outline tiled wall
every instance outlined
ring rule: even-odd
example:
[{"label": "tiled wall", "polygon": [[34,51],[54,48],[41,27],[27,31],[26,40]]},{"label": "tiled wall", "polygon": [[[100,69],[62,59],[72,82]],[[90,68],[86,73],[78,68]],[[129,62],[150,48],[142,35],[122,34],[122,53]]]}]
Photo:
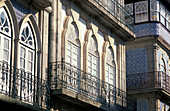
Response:
[{"label": "tiled wall", "polygon": [[139,49],[127,50],[126,53],[126,68],[127,72],[125,73],[130,74],[134,74],[143,73],[147,72],[147,53],[145,49],[143,48]]},{"label": "tiled wall", "polygon": [[18,2],[14,0],[11,0],[11,2],[13,6],[17,17],[17,18],[18,23],[22,17],[27,14],[33,14],[36,21],[35,13],[27,8],[27,7],[24,6]]},{"label": "tiled wall", "polygon": [[148,100],[146,99],[142,99],[144,100],[137,100],[137,111],[148,111]]},{"label": "tiled wall", "polygon": [[170,45],[170,38],[169,40],[170,35],[169,31],[162,25],[160,24],[162,23],[144,23],[146,24],[135,25],[135,31],[136,37],[142,37],[152,35],[161,35]]}]

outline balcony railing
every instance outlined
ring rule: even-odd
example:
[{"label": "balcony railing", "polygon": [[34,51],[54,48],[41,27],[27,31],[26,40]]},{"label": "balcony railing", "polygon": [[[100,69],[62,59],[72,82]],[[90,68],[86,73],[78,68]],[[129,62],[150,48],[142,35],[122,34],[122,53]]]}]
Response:
[{"label": "balcony railing", "polygon": [[24,70],[17,69],[5,62],[1,62],[0,60],[0,94],[6,95],[6,96],[17,99],[23,102],[31,105],[36,106],[40,108],[47,109],[49,108],[49,97],[50,99],[49,92],[49,87],[46,81],[42,79],[37,77],[37,76],[32,75],[32,73],[25,72]]},{"label": "balcony railing", "polygon": [[126,26],[132,31],[134,32],[134,19],[132,15],[120,4],[115,0],[94,0],[98,3],[108,11],[122,23]]},{"label": "balcony railing", "polygon": [[170,91],[170,76],[167,74],[160,71],[155,71],[157,72],[150,72],[137,74],[133,74],[127,75],[127,89],[130,90],[138,90],[142,89],[155,88],[159,88],[163,89],[167,91]]},{"label": "balcony railing", "polygon": [[127,111],[136,111],[136,99],[125,92],[108,83],[101,80],[91,74],[85,72],[63,61],[62,62],[52,63],[51,64],[51,69],[50,71],[53,79],[52,80],[52,84],[51,86],[55,89],[53,90],[63,89],[63,88],[74,93],[74,94],[78,94],[85,97],[89,98],[101,104],[101,108],[108,108],[112,110]]}]

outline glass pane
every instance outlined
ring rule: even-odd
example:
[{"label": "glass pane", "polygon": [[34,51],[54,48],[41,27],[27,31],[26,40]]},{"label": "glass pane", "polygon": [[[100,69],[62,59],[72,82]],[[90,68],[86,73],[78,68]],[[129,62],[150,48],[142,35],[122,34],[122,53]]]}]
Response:
[{"label": "glass pane", "polygon": [[91,67],[92,67],[92,58],[90,54],[88,57],[88,66]]},{"label": "glass pane", "polygon": [[71,57],[69,56],[71,56],[71,51],[69,49],[67,52],[67,56]]},{"label": "glass pane", "polygon": [[28,62],[27,65],[27,70],[31,72],[32,72],[32,62]]},{"label": "glass pane", "polygon": [[4,38],[4,47],[5,49],[9,49],[9,40]]},{"label": "glass pane", "polygon": [[6,61],[8,61],[9,55],[9,51],[8,50],[4,50],[3,53],[3,59]]},{"label": "glass pane", "polygon": [[143,1],[141,2],[136,2],[135,5],[135,21],[136,23],[141,22],[147,21],[148,19],[148,1]]},{"label": "glass pane", "polygon": [[26,54],[25,48],[21,47],[21,49],[20,56],[24,58],[25,58],[25,52]]},{"label": "glass pane", "polygon": [[110,79],[113,79],[114,77],[113,73],[110,73]]},{"label": "glass pane", "polygon": [[160,71],[161,71],[165,73],[165,66],[164,61],[165,60],[161,59],[160,64]]},{"label": "glass pane", "polygon": [[67,62],[70,63],[71,63],[71,57],[69,56],[67,56]]},{"label": "glass pane", "polygon": [[96,64],[97,64],[97,58],[95,57],[93,57],[93,63]]},{"label": "glass pane", "polygon": [[25,59],[20,58],[20,67],[25,69]]},{"label": "glass pane", "polygon": [[94,68],[92,74],[92,75],[97,77],[97,72]]},{"label": "glass pane", "polygon": [[161,16],[160,20],[163,25],[165,25],[165,19],[161,14]]},{"label": "glass pane", "polygon": [[165,7],[162,5],[160,5],[160,13],[164,18],[165,16]]},{"label": "glass pane", "polygon": [[114,68],[110,67],[110,73],[113,74],[114,72]]},{"label": "glass pane", "polygon": [[78,61],[75,59],[74,58],[72,64],[77,67],[78,67]]},{"label": "glass pane", "polygon": [[88,67],[88,72],[91,73],[92,72],[92,68],[90,67]]},{"label": "glass pane", "polygon": [[6,19],[4,12],[2,12],[0,16],[1,16],[1,19],[2,25]]},{"label": "glass pane", "polygon": [[91,55],[88,55],[88,61],[92,61],[92,59]]},{"label": "glass pane", "polygon": [[151,15],[151,20],[155,21],[159,21],[159,13],[155,11],[154,11],[150,13]]},{"label": "glass pane", "polygon": [[67,45],[67,49],[70,50],[71,50],[71,44],[69,42]]},{"label": "glass pane", "polygon": [[29,61],[33,61],[33,52],[29,51],[28,52],[28,59]]},{"label": "glass pane", "polygon": [[110,77],[106,76],[106,82],[110,83],[109,82],[109,78]]}]

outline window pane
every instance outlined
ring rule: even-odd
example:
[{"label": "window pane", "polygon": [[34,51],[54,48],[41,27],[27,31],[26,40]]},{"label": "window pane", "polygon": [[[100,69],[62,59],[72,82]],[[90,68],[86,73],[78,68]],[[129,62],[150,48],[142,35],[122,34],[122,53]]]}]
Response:
[{"label": "window pane", "polygon": [[72,63],[73,65],[78,67],[78,61],[75,59],[74,58]]},{"label": "window pane", "polygon": [[160,71],[164,72],[164,74],[166,70],[165,67],[164,60],[162,59],[161,58],[160,65]]},{"label": "window pane", "polygon": [[110,73],[110,79],[114,79],[113,73]]},{"label": "window pane", "polygon": [[140,2],[136,2],[135,5],[135,21],[136,23],[141,22],[148,21],[148,1],[144,1]]},{"label": "window pane", "polygon": [[161,14],[161,16],[160,20],[163,25],[165,25],[165,19]]},{"label": "window pane", "polygon": [[6,61],[8,61],[9,55],[9,51],[4,49],[3,54],[3,59]]},{"label": "window pane", "polygon": [[24,69],[25,69],[25,59],[20,58],[20,67]]},{"label": "window pane", "polygon": [[93,57],[93,63],[96,64],[97,64],[97,58],[95,57]]},{"label": "window pane", "polygon": [[[106,76],[106,82],[110,83],[109,82],[109,78],[110,77]],[[107,74],[108,76],[108,73]]]},{"label": "window pane", "polygon": [[110,67],[110,73],[113,74],[114,72],[114,68]]},{"label": "window pane", "polygon": [[156,11],[152,11],[154,12],[150,12],[151,16],[151,20],[154,21],[159,21],[159,13]]},{"label": "window pane", "polygon": [[97,72],[94,68],[92,74],[93,76],[97,76]]},{"label": "window pane", "polygon": [[91,55],[88,55],[88,61],[92,61],[92,59]]},{"label": "window pane", "polygon": [[71,44],[69,42],[67,45],[67,49],[70,50],[71,50]]},{"label": "window pane", "polygon": [[161,15],[160,20],[163,25],[165,25],[165,8],[161,3],[160,8],[160,13]]},{"label": "window pane", "polygon": [[69,50],[68,49],[67,54],[70,58],[71,54],[71,51]]},{"label": "window pane", "polygon": [[71,44],[69,42],[67,45],[67,62],[70,63],[71,63]]},{"label": "window pane", "polygon": [[31,72],[32,72],[32,62],[28,62],[27,65],[27,70]]},{"label": "window pane", "polygon": [[4,38],[4,47],[5,49],[9,49],[9,40]]},{"label": "window pane", "polygon": [[71,57],[69,56],[67,56],[67,62],[70,63],[71,63]]},{"label": "window pane", "polygon": [[28,59],[29,61],[33,61],[33,52],[28,51]]},{"label": "window pane", "polygon": [[88,67],[88,72],[91,73],[92,71],[91,67]]},{"label": "window pane", "polygon": [[26,54],[25,48],[20,47],[22,48],[21,49],[20,56],[24,58],[25,58],[25,52]]}]

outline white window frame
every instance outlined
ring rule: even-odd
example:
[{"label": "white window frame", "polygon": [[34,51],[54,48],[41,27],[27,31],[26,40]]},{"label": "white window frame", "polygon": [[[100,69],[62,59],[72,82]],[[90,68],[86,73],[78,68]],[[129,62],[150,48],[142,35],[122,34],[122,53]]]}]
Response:
[{"label": "white window frame", "polygon": [[[99,72],[98,71],[98,66],[99,68],[98,63],[99,65],[98,61],[99,61],[97,56],[92,55],[94,54],[88,53],[88,72],[93,76],[98,78],[99,73],[98,75]],[[96,75],[93,73],[96,72]],[[90,68],[91,71],[89,71]],[[96,64],[95,62],[96,60]],[[91,58],[91,59],[90,60],[90,58]],[[94,60],[95,60],[95,61],[94,62]],[[96,68],[95,69],[95,67],[96,67]]]},{"label": "white window frame", "polygon": [[[138,23],[148,21],[148,1],[142,1],[140,2],[136,2],[135,5],[135,23]],[[137,6],[142,5],[142,4],[147,6],[143,6],[143,8],[146,8],[146,10],[141,10],[143,9],[141,7],[141,6],[138,8],[141,8],[140,10],[136,8],[138,7]],[[142,15],[143,15],[143,16],[142,17]]]},{"label": "white window frame", "polygon": [[164,26],[165,24],[165,20],[166,10],[164,6],[160,3],[160,21]]},{"label": "white window frame", "polygon": [[[4,35],[0,33],[0,52],[1,50],[2,54],[0,54],[0,60],[4,61],[6,63],[10,64],[10,60],[11,50],[11,38],[9,38],[9,37]],[[5,45],[4,41],[7,40],[8,40],[9,44],[8,45],[8,49],[6,49],[4,45]],[[5,57],[6,59],[6,55],[4,58],[4,50],[8,52],[8,56],[6,60]]]},{"label": "white window frame", "polygon": [[[94,55],[89,52],[88,55],[88,71],[89,75],[88,73],[88,78],[89,82],[88,80],[88,86],[87,86],[89,93],[90,93],[96,96],[98,95],[98,87],[97,89],[98,85],[97,87],[99,76],[99,58],[98,57]],[[96,74],[93,73],[96,72]],[[89,70],[90,68],[90,72]]]},{"label": "white window frame", "polygon": [[[107,63],[106,64],[106,82],[112,85],[115,85],[115,67],[114,66]],[[113,72],[110,71],[113,70]],[[112,74],[112,78],[111,76]],[[114,82],[111,82],[112,81]]]},{"label": "white window frame", "polygon": [[150,20],[153,21],[159,21],[159,1],[155,0],[151,0],[150,3]]},{"label": "white window frame", "polygon": [[[0,29],[0,52],[2,52],[2,54],[0,54],[0,61],[3,61],[9,64],[10,64],[11,50],[11,28],[8,16],[4,8],[2,8],[4,7],[0,8],[0,18],[1,20],[1,16],[2,12],[4,17],[5,17],[4,21],[6,22],[2,22],[0,19],[0,23],[2,24],[0,27],[1,28],[2,27],[2,29]],[[5,42],[5,39],[9,41],[8,49],[6,49],[4,45],[5,45],[4,40]],[[8,51],[8,55],[7,60],[5,60],[4,53],[3,54],[4,50]],[[7,22],[8,26],[9,27],[7,27],[5,25],[5,27],[1,26],[6,24],[4,23]],[[7,28],[8,28],[8,32],[5,31],[6,27]]]},{"label": "white window frame", "polygon": [[[67,60],[66,58],[68,64],[69,63],[72,65],[78,67],[76,68],[80,68],[80,63],[79,65],[80,59],[80,47],[76,45],[69,41],[67,43]],[[77,60],[75,57],[74,59],[74,54],[77,55]],[[78,52],[74,52],[76,51],[73,49],[77,49]],[[70,50],[68,46],[72,46],[70,48]],[[68,59],[68,58],[70,58],[70,62]],[[77,61],[76,65],[75,62],[75,61]],[[70,52],[70,56],[69,53],[68,52]]]},{"label": "white window frame", "polygon": [[[24,70],[25,72],[32,73],[32,77],[34,74],[34,61],[35,53],[34,55],[35,51],[31,49],[30,49],[27,47],[23,45],[20,45],[19,51],[20,59],[21,61],[22,56],[21,58],[21,48],[25,49],[25,59],[24,57],[25,61],[25,68],[21,67],[20,61],[19,62],[20,69]],[[28,52],[31,52],[32,53],[32,57],[33,57],[31,62],[30,60],[28,59],[29,55],[28,57]],[[28,62],[30,62],[32,63],[32,71],[29,70],[28,66]]]}]

